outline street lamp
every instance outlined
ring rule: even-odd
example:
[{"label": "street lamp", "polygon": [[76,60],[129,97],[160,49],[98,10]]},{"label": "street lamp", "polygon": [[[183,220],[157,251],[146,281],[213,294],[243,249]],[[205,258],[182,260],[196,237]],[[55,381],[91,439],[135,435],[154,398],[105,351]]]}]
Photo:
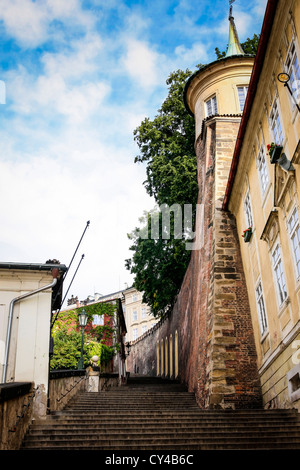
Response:
[{"label": "street lamp", "polygon": [[290,76],[288,73],[282,72],[278,74],[277,79],[282,83],[284,83],[284,86],[287,87],[288,90],[293,99],[294,102],[299,112],[300,112],[300,108],[295,98],[289,85],[290,77]]},{"label": "street lamp", "polygon": [[126,346],[127,351],[126,356],[129,356],[130,352],[131,346],[129,342],[128,343],[127,341]]},{"label": "street lamp", "polygon": [[88,315],[85,311],[83,306],[83,308],[82,310],[78,315],[79,324],[81,328],[81,355],[80,359],[78,363],[78,369],[84,369],[83,352],[83,339],[84,329],[87,323]]}]

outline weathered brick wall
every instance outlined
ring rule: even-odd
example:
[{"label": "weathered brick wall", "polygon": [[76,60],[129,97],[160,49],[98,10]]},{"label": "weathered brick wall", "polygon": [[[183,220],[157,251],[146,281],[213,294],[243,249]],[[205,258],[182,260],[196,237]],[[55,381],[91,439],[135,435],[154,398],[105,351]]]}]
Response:
[{"label": "weathered brick wall", "polygon": [[209,360],[210,373],[208,379],[209,389],[209,406],[256,407],[261,405],[260,384],[257,367],[257,361],[248,296],[240,252],[239,240],[234,217],[230,214],[221,210],[222,202],[228,179],[232,156],[239,124],[239,120],[230,118],[217,120],[216,125],[216,133],[215,166],[216,170],[215,181],[213,222],[214,227],[211,266],[211,299],[209,315],[211,319],[210,353]]},{"label": "weathered brick wall", "polygon": [[[256,360],[256,354],[247,291],[244,276],[235,221],[231,214],[223,212],[221,208],[240,119],[219,117],[208,121],[205,126],[204,138],[200,137],[196,146],[198,165],[198,182],[199,188],[198,203],[204,206],[203,219],[199,222],[203,230],[203,246],[191,253],[191,260],[173,311],[169,318],[157,325],[134,343],[128,361],[128,370],[142,374],[157,375],[157,343],[161,352],[161,341],[173,340],[177,331],[178,339],[178,375],[181,381],[187,384],[190,391],[194,391],[199,407],[228,407],[237,408],[261,406],[261,395]],[[198,224],[196,230],[200,230]]]}]

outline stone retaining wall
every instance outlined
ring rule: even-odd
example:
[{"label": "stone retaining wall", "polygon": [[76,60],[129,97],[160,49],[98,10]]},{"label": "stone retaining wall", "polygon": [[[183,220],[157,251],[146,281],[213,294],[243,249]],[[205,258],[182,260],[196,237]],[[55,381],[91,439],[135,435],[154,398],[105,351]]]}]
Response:
[{"label": "stone retaining wall", "polygon": [[[171,315],[133,343],[127,363],[127,370],[135,373],[167,376],[179,379],[188,386],[189,391],[194,391],[200,408],[253,408],[262,407],[261,392],[250,310],[235,219],[229,213],[222,211],[222,197],[226,188],[232,155],[239,124],[239,118],[223,117],[214,118],[206,122],[204,131],[196,146],[198,165],[198,183],[199,189],[198,202],[203,208],[203,213],[196,223],[196,234],[203,233],[201,246],[191,252],[191,260]],[[176,353],[178,357],[178,374],[174,373],[176,362]],[[164,367],[160,367],[162,355]],[[175,337],[178,344],[175,348]]]},{"label": "stone retaining wall", "polygon": [[8,384],[0,384],[0,434],[1,438],[0,445],[0,450],[18,450],[24,436],[33,416],[33,411],[32,400],[34,395],[34,391],[31,383],[12,383]]}]

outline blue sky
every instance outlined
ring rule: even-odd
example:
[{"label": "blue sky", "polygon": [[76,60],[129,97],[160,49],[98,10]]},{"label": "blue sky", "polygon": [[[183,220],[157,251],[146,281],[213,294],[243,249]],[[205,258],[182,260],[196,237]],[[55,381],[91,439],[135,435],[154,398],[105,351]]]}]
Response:
[{"label": "blue sky", "polygon": [[[39,263],[55,257],[68,266],[87,221],[91,222],[74,264],[74,269],[84,252],[85,257],[69,293],[83,299],[95,292],[108,294],[132,284],[132,277],[124,267],[124,260],[130,255],[127,234],[137,226],[139,217],[155,205],[144,190],[145,168],[133,162],[138,150],[133,138],[133,131],[145,117],[153,118],[167,94],[166,79],[173,70],[190,68],[193,72],[197,64],[216,60],[215,48],[226,49],[228,34],[228,0],[194,2],[190,0],[126,0],[0,0],[0,78],[6,86],[5,104],[0,104],[0,221],[0,261]],[[241,42],[260,31],[267,0],[235,0],[233,11]],[[72,272],[65,282],[67,288],[72,276]]]}]

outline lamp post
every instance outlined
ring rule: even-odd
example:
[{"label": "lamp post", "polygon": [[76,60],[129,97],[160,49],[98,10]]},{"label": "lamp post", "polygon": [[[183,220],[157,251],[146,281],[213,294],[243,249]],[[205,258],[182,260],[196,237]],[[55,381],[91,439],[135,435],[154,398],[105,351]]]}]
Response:
[{"label": "lamp post", "polygon": [[84,329],[87,323],[88,316],[84,309],[84,307],[81,312],[78,315],[79,324],[81,328],[81,355],[80,359],[78,363],[78,370],[80,370],[84,368],[83,353],[83,339]]},{"label": "lamp post", "polygon": [[127,358],[128,355],[129,357],[131,346],[129,342],[127,342],[126,345],[127,353],[125,353]]},{"label": "lamp post", "polygon": [[300,112],[300,108],[295,98],[289,85],[290,77],[290,75],[284,72],[282,72],[278,74],[277,79],[282,83],[284,83],[284,86],[287,87],[288,90],[293,99],[294,102],[299,112]]}]

